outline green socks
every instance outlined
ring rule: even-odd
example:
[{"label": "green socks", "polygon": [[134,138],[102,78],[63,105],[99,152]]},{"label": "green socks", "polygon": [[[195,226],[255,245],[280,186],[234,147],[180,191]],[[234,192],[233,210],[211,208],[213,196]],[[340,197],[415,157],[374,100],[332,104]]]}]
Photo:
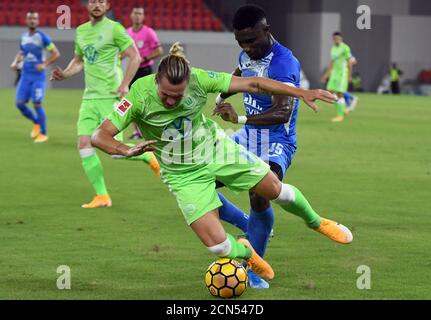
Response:
[{"label": "green socks", "polygon": [[344,114],[346,106],[343,100],[341,103],[340,101],[339,101],[335,103],[335,105],[337,116],[345,117],[344,116]]},{"label": "green socks", "polygon": [[309,203],[300,190],[293,186],[288,184],[282,184],[282,188],[279,196],[274,202],[278,203],[281,207],[287,211],[292,213],[302,218],[307,224],[311,228],[319,228],[321,221],[321,217],[314,211]]},{"label": "green socks", "polygon": [[90,182],[94,188],[97,195],[107,195],[108,193],[105,185],[103,173],[103,168],[101,162],[94,149],[82,149],[80,150],[82,165],[87,176]]},{"label": "green socks", "polygon": [[251,257],[252,253],[250,249],[246,246],[243,244],[238,242],[232,235],[228,234],[227,233],[227,238],[230,242],[231,248],[230,252],[225,256],[232,259],[247,259]]}]

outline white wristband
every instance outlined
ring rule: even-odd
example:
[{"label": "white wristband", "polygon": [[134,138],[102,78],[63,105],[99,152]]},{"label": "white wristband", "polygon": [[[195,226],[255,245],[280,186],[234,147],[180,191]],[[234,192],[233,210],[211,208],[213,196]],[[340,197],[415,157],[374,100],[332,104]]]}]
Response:
[{"label": "white wristband", "polygon": [[221,97],[221,93],[219,93],[216,98],[216,103],[217,105],[223,103],[224,101],[225,100]]},{"label": "white wristband", "polygon": [[241,124],[246,124],[247,120],[247,117],[245,116],[238,116],[238,123]]}]

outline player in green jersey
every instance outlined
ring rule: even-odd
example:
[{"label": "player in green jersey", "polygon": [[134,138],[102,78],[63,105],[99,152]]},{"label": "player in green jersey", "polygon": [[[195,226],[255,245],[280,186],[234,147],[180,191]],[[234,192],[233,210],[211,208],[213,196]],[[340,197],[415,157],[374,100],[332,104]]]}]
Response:
[{"label": "player in green jersey", "polygon": [[[120,99],[128,93],[128,86],[137,71],[141,61],[139,54],[132,40],[122,25],[107,18],[106,14],[110,5],[108,0],[89,0],[87,6],[90,16],[90,21],[79,26],[76,31],[75,42],[75,56],[65,70],[58,67],[53,70],[51,78],[55,80],[63,80],[71,77],[84,69],[85,77],[85,89],[77,123],[78,145],[84,171],[95,190],[96,195],[91,202],[81,207],[86,208],[110,207],[112,203],[105,184],[102,165],[99,158],[91,144],[91,136],[97,127],[114,108]],[[157,161],[152,154],[145,154],[140,157],[157,173],[159,169]],[[120,54],[128,58],[128,64],[124,79],[120,64]]]},{"label": "player in green jersey", "polygon": [[347,91],[349,82],[352,82],[352,66],[351,51],[349,46],[343,42],[343,38],[341,32],[334,32],[333,37],[334,45],[331,49],[331,62],[322,79],[322,82],[326,82],[329,78],[326,89],[336,94],[339,98],[335,105],[337,114],[335,118],[332,119],[333,122],[340,122],[344,120],[344,115],[347,114],[346,105],[343,95]]},{"label": "player in green jersey", "polygon": [[[92,137],[93,145],[109,154],[120,154],[128,157],[138,155],[146,151],[154,151],[161,166],[161,177],[175,196],[186,221],[208,249],[215,254],[222,257],[244,259],[252,270],[268,281],[274,277],[274,273],[270,265],[260,258],[246,239],[235,240],[233,236],[226,234],[219,220],[218,209],[222,204],[215,189],[216,179],[235,192],[252,190],[266,199],[277,203],[284,209],[302,218],[311,225],[319,221],[313,229],[336,241],[346,244],[352,242],[352,234],[347,228],[330,220],[322,218],[314,211],[301,192],[294,186],[282,183],[263,160],[254,155],[228,137],[215,122],[204,116],[203,112],[209,93],[229,93],[246,92],[281,95],[292,95],[301,99],[313,109],[317,108],[314,102],[317,98],[331,103],[336,99],[334,95],[322,90],[303,90],[267,78],[247,77],[237,77],[227,73],[208,71],[190,67],[179,45],[175,44],[171,49],[170,54],[162,59],[159,65],[157,74],[144,77],[136,81],[130,92],[100,126]],[[141,129],[146,141],[131,148],[113,138],[134,121]]]}]

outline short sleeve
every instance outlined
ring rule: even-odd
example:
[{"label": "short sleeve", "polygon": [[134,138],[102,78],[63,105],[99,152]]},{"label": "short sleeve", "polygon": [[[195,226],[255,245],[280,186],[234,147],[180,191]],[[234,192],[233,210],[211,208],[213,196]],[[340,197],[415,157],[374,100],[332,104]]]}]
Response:
[{"label": "short sleeve", "polygon": [[225,93],[229,91],[230,84],[232,79],[232,74],[222,72],[210,71],[195,68],[193,69],[197,77],[198,81],[201,86],[205,92],[210,93]]},{"label": "short sleeve", "polygon": [[149,30],[148,37],[149,37],[148,41],[150,45],[149,45],[151,49],[155,49],[159,47],[160,46],[160,42],[156,33],[152,28],[149,28]]},{"label": "short sleeve", "polygon": [[42,41],[44,48],[48,49],[46,50],[51,50],[55,48],[55,46],[51,39],[47,34],[43,33],[41,33]]},{"label": "short sleeve", "polygon": [[128,127],[130,123],[132,123],[135,116],[139,111],[139,106],[136,91],[133,86],[131,90],[117,105],[112,112],[108,115],[107,119],[111,121],[116,128],[121,132]]},{"label": "short sleeve", "polygon": [[268,78],[296,86],[299,86],[300,82],[300,63],[295,57],[291,55],[292,56],[282,56],[275,58],[271,63],[268,72]]},{"label": "short sleeve", "polygon": [[77,29],[75,35],[75,37],[74,52],[76,56],[81,56],[81,57],[83,56],[83,52],[79,45],[78,40],[78,35],[79,29]]},{"label": "short sleeve", "polygon": [[124,27],[119,23],[115,23],[113,33],[114,42],[116,45],[120,50],[120,52],[122,52],[128,48],[129,46],[133,45],[133,41]]}]

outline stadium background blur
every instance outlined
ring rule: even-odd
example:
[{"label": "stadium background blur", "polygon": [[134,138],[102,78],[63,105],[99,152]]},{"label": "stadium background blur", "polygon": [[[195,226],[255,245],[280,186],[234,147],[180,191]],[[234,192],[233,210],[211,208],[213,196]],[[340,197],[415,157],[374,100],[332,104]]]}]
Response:
[{"label": "stadium background blur", "polygon": [[[35,145],[28,136],[30,123],[23,118],[15,106],[14,73],[9,66],[18,50],[20,35],[27,30],[23,20],[28,9],[39,11],[43,30],[51,37],[63,56],[54,64],[65,67],[73,55],[74,30],[59,30],[55,27],[58,16],[57,6],[67,2],[72,11],[72,27],[89,19],[83,2],[74,0],[0,1],[0,135],[3,141],[0,156],[0,299],[211,299],[202,281],[205,270],[213,258],[188,229],[173,197],[159,179],[140,163],[115,161],[101,155],[115,206],[89,213],[80,207],[92,186],[86,181],[76,153],[76,121],[84,84],[82,74],[63,82],[49,83],[46,100],[50,141],[42,145]],[[277,274],[269,290],[247,290],[244,299],[430,299],[431,236],[429,232],[431,161],[431,125],[430,97],[405,95],[398,96],[359,93],[359,108],[342,125],[330,123],[334,107],[321,104],[321,111],[317,115],[302,105],[298,122],[298,152],[286,179],[300,185],[320,210],[348,223],[356,237],[351,246],[338,246],[305,229],[302,221],[276,208],[275,236],[269,245],[267,256]],[[324,87],[318,80],[328,63],[333,31],[340,30],[359,62],[353,70],[360,72],[365,90],[375,92],[394,61],[404,72],[402,80],[404,93],[430,92],[429,85],[418,86],[417,75],[423,69],[431,69],[431,43],[428,39],[431,28],[431,2],[427,0],[260,0],[251,1],[235,0],[141,0],[146,9],[146,23],[155,28],[165,50],[177,40],[183,43],[188,57],[194,66],[230,72],[236,67],[240,50],[230,29],[230,20],[234,11],[244,3],[256,3],[266,10],[276,39],[291,49],[300,61],[311,87]],[[119,19],[127,28],[133,0],[112,0],[111,18]],[[370,5],[371,13],[371,30],[358,30],[356,9],[361,4]],[[58,265],[70,266],[72,274],[72,290],[57,290]],[[371,267],[371,291],[357,288],[358,266]],[[226,191],[230,199],[244,210],[249,210],[247,194],[235,195]],[[238,111],[243,113],[241,94],[231,98]],[[211,116],[215,95],[208,100],[205,114]],[[233,127],[214,117],[224,129]],[[226,225],[230,233],[238,235],[238,229]]]},{"label": "stadium background blur", "polygon": [[[426,0],[394,0],[390,1],[368,0],[258,0],[251,1],[240,0],[142,0],[146,13],[145,23],[155,29],[166,52],[173,42],[180,41],[184,44],[186,53],[195,66],[231,72],[236,66],[239,49],[231,32],[231,18],[236,9],[245,3],[255,3],[264,8],[271,19],[272,30],[277,40],[288,46],[301,61],[302,68],[312,87],[320,87],[319,78],[329,62],[329,52],[332,45],[332,32],[339,30],[343,33],[345,42],[351,46],[352,52],[359,62],[353,70],[361,75],[364,90],[375,92],[388,72],[391,62],[396,62],[403,72],[404,92],[431,94],[431,84],[420,86],[417,80],[421,70],[431,69],[431,41],[425,41],[431,28],[431,2]],[[13,74],[9,66],[18,49],[18,42],[25,25],[25,13],[30,8],[40,12],[41,29],[50,35],[62,54],[57,64],[64,65],[72,58],[73,50],[74,27],[86,21],[88,17],[84,1],[41,0],[36,2],[30,0],[16,1],[0,0],[0,73],[11,77],[1,76],[0,87],[7,88],[13,87]],[[130,26],[130,12],[135,0],[113,0],[109,17],[120,21],[125,27]],[[60,15],[56,10],[63,3],[71,8],[71,30],[58,30],[55,26]],[[371,10],[371,30],[361,30],[357,29],[357,20],[361,15],[356,12],[359,5],[368,5]],[[52,83],[55,88],[84,88],[82,75],[66,82]]]}]

